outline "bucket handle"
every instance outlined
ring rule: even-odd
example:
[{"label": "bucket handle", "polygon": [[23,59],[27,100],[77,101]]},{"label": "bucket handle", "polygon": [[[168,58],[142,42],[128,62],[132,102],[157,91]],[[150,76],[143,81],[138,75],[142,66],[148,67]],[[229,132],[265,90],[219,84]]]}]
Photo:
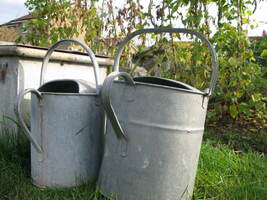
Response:
[{"label": "bucket handle", "polygon": [[128,35],[126,37],[120,44],[116,52],[114,62],[114,70],[115,72],[119,72],[119,66],[120,58],[124,48],[129,41],[136,36],[145,33],[185,33],[189,34],[194,35],[200,39],[203,42],[207,44],[212,56],[212,66],[213,70],[212,72],[210,84],[210,88],[204,91],[204,95],[210,96],[212,93],[214,89],[218,71],[219,64],[216,52],[214,48],[208,39],[206,38],[200,33],[190,29],[180,28],[149,28],[147,29],[141,29],[131,33]]},{"label": "bucket handle", "polygon": [[52,54],[55,50],[61,43],[68,42],[76,43],[80,45],[86,51],[92,62],[94,71],[96,87],[96,92],[98,95],[100,91],[99,80],[99,66],[96,60],[96,58],[93,52],[88,46],[81,42],[77,40],[73,39],[64,39],[62,40],[61,40],[52,45],[48,50],[43,60],[42,67],[41,67],[40,86],[45,83],[45,77],[49,60]]},{"label": "bucket handle", "polygon": [[126,82],[128,84],[131,86],[135,86],[135,83],[131,76],[128,73],[124,72],[113,72],[107,76],[103,84],[101,92],[101,99],[103,107],[114,129],[116,134],[119,139],[124,138],[127,142],[127,138],[120,124],[111,102],[110,98],[111,94],[113,82],[117,77],[121,76]]},{"label": "bucket handle", "polygon": [[15,113],[19,122],[19,123],[21,126],[25,135],[30,141],[33,145],[37,151],[39,153],[43,153],[41,146],[32,135],[25,122],[22,116],[21,107],[22,100],[23,100],[25,95],[29,93],[35,94],[40,101],[42,98],[41,94],[38,90],[30,88],[23,91],[17,96],[15,103]]}]

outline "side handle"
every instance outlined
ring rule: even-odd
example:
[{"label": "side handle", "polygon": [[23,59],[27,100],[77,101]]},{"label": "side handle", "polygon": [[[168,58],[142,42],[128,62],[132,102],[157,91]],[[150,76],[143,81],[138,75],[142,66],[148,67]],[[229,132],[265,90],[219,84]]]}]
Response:
[{"label": "side handle", "polygon": [[117,77],[121,76],[126,82],[128,84],[132,86],[135,86],[135,82],[134,81],[130,75],[124,72],[112,72],[112,73],[108,75],[103,84],[101,92],[101,99],[103,107],[113,127],[118,138],[125,138],[123,139],[127,140],[126,134],[124,132],[120,124],[116,114],[113,107],[111,103],[111,95],[113,82]]},{"label": "side handle", "polygon": [[26,136],[30,141],[33,145],[37,151],[39,153],[43,153],[43,151],[41,147],[37,141],[33,137],[24,120],[22,116],[21,106],[22,100],[23,100],[25,95],[29,93],[35,94],[38,97],[39,101],[42,97],[41,98],[41,94],[38,90],[34,89],[27,89],[23,91],[17,96],[15,104],[15,113],[20,124],[22,128],[24,133]]},{"label": "side handle", "polygon": [[64,39],[57,42],[50,47],[44,57],[41,69],[40,84],[40,86],[44,84],[47,68],[48,63],[52,54],[60,44],[67,42],[70,42],[78,44],[87,52],[87,54],[91,60],[93,67],[95,78],[96,88],[97,92],[95,93],[99,94],[100,90],[99,81],[99,66],[96,60],[95,54],[93,52],[87,45],[77,40],[67,38],[69,39]]}]

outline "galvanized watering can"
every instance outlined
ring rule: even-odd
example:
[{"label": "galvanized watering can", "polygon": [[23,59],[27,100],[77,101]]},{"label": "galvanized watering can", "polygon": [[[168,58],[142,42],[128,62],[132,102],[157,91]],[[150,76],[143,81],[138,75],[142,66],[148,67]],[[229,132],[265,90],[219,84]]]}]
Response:
[{"label": "galvanized watering can", "polygon": [[[15,110],[19,121],[26,135],[31,142],[31,173],[34,184],[40,187],[68,187],[75,186],[85,181],[95,181],[98,176],[102,152],[102,143],[101,139],[102,131],[102,110],[100,106],[98,76],[98,72],[99,68],[92,50],[87,46],[76,40],[66,39],[58,42],[49,49],[43,61],[41,76],[41,86],[38,90],[34,89],[27,89],[20,93],[16,100]],[[84,81],[74,80],[57,80],[44,83],[44,79],[48,62],[51,55],[58,45],[64,42],[73,42],[82,46],[87,52],[93,63],[95,78],[95,85],[91,86]],[[31,130],[28,129],[22,117],[21,106],[22,99],[27,93],[31,93]]]},{"label": "galvanized watering can", "polygon": [[[98,186],[103,195],[110,197],[115,197],[121,200],[165,200],[190,199],[192,195],[200,150],[209,96],[211,95],[214,88],[218,69],[218,63],[216,53],[209,41],[203,36],[197,32],[187,29],[181,29],[159,28],[157,29],[150,29],[138,30],[127,36],[125,40],[120,44],[115,57],[115,72],[111,73],[106,79],[103,85],[101,92],[102,103],[108,117],[105,139],[104,153],[98,181]],[[201,39],[201,41],[207,44],[212,55],[213,61],[213,70],[209,89],[207,89],[203,92],[184,83],[172,80],[154,77],[141,77],[132,79],[127,73],[119,72],[119,61],[124,47],[131,38],[143,33],[152,33],[158,33],[166,32],[171,33],[186,33],[194,35]],[[118,76],[122,76],[126,81],[115,80]]]}]

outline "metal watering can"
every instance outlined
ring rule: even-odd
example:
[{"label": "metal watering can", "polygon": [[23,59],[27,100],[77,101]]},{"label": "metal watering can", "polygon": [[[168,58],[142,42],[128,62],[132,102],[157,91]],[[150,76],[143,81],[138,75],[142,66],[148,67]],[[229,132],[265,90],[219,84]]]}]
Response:
[{"label": "metal watering can", "polygon": [[[21,92],[16,99],[15,110],[19,122],[27,137],[31,142],[31,173],[34,184],[40,187],[68,187],[75,186],[86,181],[95,181],[98,176],[102,152],[101,130],[102,130],[103,113],[100,104],[99,90],[100,90],[98,73],[99,67],[94,54],[90,48],[84,44],[76,40],[70,39],[65,39],[54,44],[48,51],[43,60],[40,83],[41,87],[38,90],[34,89],[27,89]],[[57,80],[48,82],[44,84],[44,79],[50,56],[57,46],[64,42],[73,42],[79,44],[85,49],[93,64],[95,77],[95,85],[91,87],[85,82],[77,80]],[[28,129],[24,120],[22,117],[21,104],[23,98],[27,93],[31,93],[31,130]]]},{"label": "metal watering can", "polygon": [[[145,29],[136,31],[128,35],[118,48],[115,58],[115,71],[108,76],[104,82],[101,92],[102,103],[108,117],[106,130],[104,152],[98,182],[98,186],[100,190],[105,196],[116,197],[120,200],[165,200],[190,199],[192,196],[198,161],[200,151],[209,96],[211,95],[214,88],[218,69],[218,62],[215,50],[208,40],[201,34],[193,30],[176,28],[158,28],[156,29]],[[172,80],[154,77],[141,77],[132,79],[127,73],[119,72],[119,62],[123,49],[129,40],[138,35],[144,33],[153,33],[185,33],[195,35],[203,42],[207,44],[212,55],[213,69],[209,90],[208,88],[203,92],[184,83]],[[115,80],[118,76],[122,76],[126,81]]]}]

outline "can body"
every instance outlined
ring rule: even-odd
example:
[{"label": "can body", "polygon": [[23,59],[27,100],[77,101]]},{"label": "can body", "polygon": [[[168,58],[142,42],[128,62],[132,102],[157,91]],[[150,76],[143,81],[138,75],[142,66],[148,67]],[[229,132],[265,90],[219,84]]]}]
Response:
[{"label": "can body", "polygon": [[126,134],[127,140],[117,138],[110,121],[107,122],[107,126],[105,144],[103,158],[98,182],[98,186],[104,195],[116,197],[120,200],[166,200],[189,199],[192,195],[200,150],[204,128],[208,99],[202,95],[189,92],[185,90],[179,90],[168,87],[157,87],[156,85],[142,84],[138,84],[134,87],[115,81],[113,85],[110,98],[119,121]]},{"label": "can body", "polygon": [[96,95],[84,94],[71,94],[49,93],[42,93],[42,97],[40,101],[35,95],[32,95],[31,112],[31,129],[32,135],[38,142],[43,149],[42,153],[37,152],[33,145],[31,147],[31,173],[34,184],[40,187],[68,187],[75,186],[86,181],[96,181],[98,174],[102,151],[102,111]]}]

